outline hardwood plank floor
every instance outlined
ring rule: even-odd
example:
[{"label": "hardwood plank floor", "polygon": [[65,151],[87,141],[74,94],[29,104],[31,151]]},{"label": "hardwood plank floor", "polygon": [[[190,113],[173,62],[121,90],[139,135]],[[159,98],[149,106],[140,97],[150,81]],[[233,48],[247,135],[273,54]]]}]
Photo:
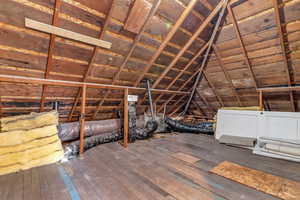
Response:
[{"label": "hardwood plank floor", "polygon": [[0,199],[9,200],[62,199],[72,199],[69,186],[65,184],[59,172],[58,168],[62,166],[66,174],[70,179],[81,199],[94,200],[139,200],[201,200],[236,200],[240,199],[247,200],[272,200],[277,198],[209,172],[214,167],[225,160],[268,173],[300,182],[300,164],[292,162],[253,155],[250,150],[227,146],[217,143],[212,136],[185,134],[171,134],[163,137],[130,143],[127,150],[117,143],[112,143],[101,145],[86,152],[84,156],[62,164],[56,164],[35,168],[17,173],[0,176]]}]

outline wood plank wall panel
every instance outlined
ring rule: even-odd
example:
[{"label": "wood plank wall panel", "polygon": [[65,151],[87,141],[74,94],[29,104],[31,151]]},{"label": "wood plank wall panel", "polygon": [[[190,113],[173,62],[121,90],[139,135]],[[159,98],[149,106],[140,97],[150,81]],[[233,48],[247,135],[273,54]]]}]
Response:
[{"label": "wood plank wall panel", "polygon": [[146,21],[148,15],[149,15],[152,6],[151,2],[150,4],[147,0],[135,0],[131,8],[125,24],[124,29],[137,34],[141,29],[143,25]]},{"label": "wood plank wall panel", "polygon": [[[47,23],[51,23],[51,9],[53,5],[50,1],[40,0],[1,0],[0,12],[5,14],[0,15],[0,30],[1,34],[0,41],[0,73],[13,74],[38,77],[42,77],[45,66],[48,35],[26,30],[24,26],[24,16],[29,17]],[[251,0],[251,4],[247,2],[233,8],[250,58],[255,75],[262,86],[274,85],[287,83],[282,73],[282,60],[271,3],[267,1]],[[117,84],[128,85],[132,83],[127,77],[130,72],[132,78],[140,72],[135,70],[146,66],[148,57],[153,53],[168,31],[168,24],[174,23],[184,8],[178,1],[165,0],[159,9],[159,16],[155,17],[144,35],[135,54],[121,73],[121,80]],[[103,83],[109,83],[112,74],[118,67],[126,50],[131,44],[133,35],[122,30],[126,17],[128,6],[125,2],[119,1],[118,6],[114,13],[114,19],[110,27],[110,32],[104,37],[117,45],[122,45],[123,50],[115,48],[111,51],[101,51],[97,57],[95,69],[92,74],[91,80]],[[51,78],[69,80],[78,80],[82,79],[82,73],[92,52],[93,47],[58,38],[56,42],[58,47],[55,49],[54,68]],[[64,14],[60,20],[63,27],[81,33],[96,37],[105,16],[105,5],[91,7],[91,3],[87,0],[77,0],[82,4],[78,6],[72,5],[69,0],[64,0],[62,6]],[[248,88],[247,81],[250,77],[245,76],[241,52],[236,39],[231,37],[233,32],[232,25],[225,25],[222,31],[217,44],[225,63],[225,67],[229,72],[237,88]],[[300,79],[298,67],[300,58],[299,47],[299,36],[300,29],[299,16],[299,0],[290,0],[284,7],[287,34],[291,51],[288,55],[293,59],[292,66],[294,70],[296,83]],[[196,25],[195,20],[199,20],[194,11],[180,31],[174,37],[172,41],[165,50],[158,65],[152,67],[153,69],[145,76],[152,79],[156,79],[172,57],[190,36]],[[220,83],[223,78],[214,55],[212,55],[207,68],[207,73],[227,105],[231,104],[231,93],[227,93],[229,86]],[[164,78],[160,87],[164,88],[167,84],[202,44],[200,40],[197,40],[172,71]],[[251,90],[240,98],[245,98],[246,104],[256,104],[254,100],[256,94]],[[177,83],[179,87],[197,67],[196,62],[189,72],[185,73]],[[217,104],[215,98],[207,96],[211,99],[213,105]],[[195,10],[206,10],[200,4]],[[177,8],[173,12],[169,12],[169,8]],[[33,45],[30,41],[38,42],[38,45]],[[243,89],[238,93],[243,93]]]},{"label": "wood plank wall panel", "polygon": [[[286,84],[287,80],[284,72],[283,63],[278,34],[277,32],[272,2],[265,1],[263,2],[254,0],[233,8],[237,19],[241,20],[239,24],[250,60],[253,66],[254,73],[260,85],[261,86],[282,85]],[[232,25],[224,25],[217,42],[217,46],[221,49],[221,53],[225,66],[234,82],[235,87],[241,89],[250,87],[250,78],[246,69],[238,42],[234,37],[234,31]],[[283,8],[285,15],[285,26],[290,49],[289,55],[292,61],[294,67],[297,62],[297,58],[299,54],[300,28],[299,18],[300,14],[298,7],[300,7],[300,2],[297,0],[292,1],[287,1]],[[216,86],[217,90],[223,95],[225,95],[225,85],[222,83],[223,75],[214,54],[213,53],[208,64],[207,71]],[[245,95],[246,105],[257,105],[255,98],[257,94],[254,89],[251,96]],[[292,111],[285,106],[282,106],[282,111]],[[277,103],[275,98],[270,104],[275,103],[276,106],[281,105]],[[295,73],[295,80],[297,84],[297,73]],[[230,104],[230,99],[224,101]],[[285,104],[289,104],[287,98]],[[273,109],[280,110],[279,107]]]}]

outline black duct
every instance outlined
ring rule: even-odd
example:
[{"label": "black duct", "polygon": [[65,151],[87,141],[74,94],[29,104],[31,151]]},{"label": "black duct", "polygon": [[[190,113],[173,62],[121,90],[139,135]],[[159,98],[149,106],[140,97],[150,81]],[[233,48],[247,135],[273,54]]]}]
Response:
[{"label": "black duct", "polygon": [[147,121],[146,124],[145,128],[138,128],[136,125],[137,116],[136,115],[136,106],[135,102],[129,102],[129,142],[133,142],[138,139],[139,140],[146,139],[151,137],[158,127],[158,123],[156,121],[152,120]]},{"label": "black duct", "polygon": [[[106,133],[85,138],[84,141],[84,149],[85,151],[98,145],[106,143],[114,142],[119,140],[123,138],[123,133],[121,132],[115,132],[113,133]],[[79,154],[80,146],[80,141],[78,140],[64,145],[64,156],[67,160],[71,159]]]},{"label": "black duct", "polygon": [[196,124],[188,124],[180,122],[172,119],[168,117],[165,120],[165,121],[170,128],[174,131],[189,133],[194,133],[199,134],[203,133],[212,135],[214,131],[213,130],[213,123],[211,122],[203,122]]},{"label": "black duct", "polygon": [[144,128],[137,128],[136,131],[136,139],[143,140],[141,139],[146,139],[152,137],[154,133],[157,129],[158,127],[158,123],[155,121],[151,121],[153,120],[146,122],[146,127]]}]

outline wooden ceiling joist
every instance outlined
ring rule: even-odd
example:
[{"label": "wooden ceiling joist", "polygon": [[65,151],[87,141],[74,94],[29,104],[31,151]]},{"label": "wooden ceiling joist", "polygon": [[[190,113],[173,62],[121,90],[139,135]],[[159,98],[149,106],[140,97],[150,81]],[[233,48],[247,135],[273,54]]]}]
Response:
[{"label": "wooden ceiling joist", "polygon": [[[112,79],[112,84],[114,85],[116,81],[117,79],[118,81],[121,72],[126,65],[129,59],[132,55],[137,45],[140,40],[143,33],[144,33],[149,22],[155,14],[160,6],[161,0],[156,0],[153,6],[152,7],[150,12],[141,28],[135,38],[132,44],[130,49],[122,63],[118,70],[114,75]],[[98,107],[100,108],[108,96],[110,92],[111,91],[106,91],[105,95],[104,93],[104,98],[103,100],[99,102]],[[99,109],[97,108],[94,114],[93,118],[97,118],[96,117],[99,111]]]},{"label": "wooden ceiling joist", "polygon": [[[104,36],[112,17],[112,14],[114,3],[115,0],[112,0],[110,7],[106,16],[104,24],[99,35],[99,39],[102,40]],[[90,60],[86,71],[83,78],[83,82],[86,82],[90,73],[91,72],[93,68],[93,64],[95,60],[99,47],[94,47],[92,56]],[[80,96],[82,92],[82,88],[81,87],[77,93],[76,98],[73,104],[68,120],[71,121],[73,116],[73,114],[79,101]]]},{"label": "wooden ceiling joist", "polygon": [[[279,7],[278,0],[271,0],[273,1],[276,23],[278,30],[279,35],[282,54],[284,62],[284,66],[286,74],[286,77],[288,82],[288,86],[291,86],[292,84],[292,80],[289,67],[288,55],[287,54],[288,49],[286,48],[285,41],[285,37],[283,32],[283,28],[282,26],[280,12]],[[291,106],[294,113],[296,110],[296,109],[293,92],[291,90],[289,93]]]},{"label": "wooden ceiling joist", "polygon": [[243,106],[242,101],[241,103],[240,97],[236,90],[236,88],[235,88],[231,78],[225,67],[225,65],[221,57],[221,55],[219,51],[217,46],[215,45],[213,45],[213,47],[216,57],[221,69],[224,74],[227,81],[229,83],[233,93],[236,98],[237,101],[239,106]]},{"label": "wooden ceiling joist", "polygon": [[[48,51],[48,55],[47,60],[46,69],[45,73],[44,78],[47,79],[49,78],[50,72],[53,66],[53,55],[55,44],[56,35],[54,34],[50,34],[50,38]],[[54,11],[52,21],[52,25],[54,26],[58,26],[59,20],[59,10],[61,6],[61,0],[55,0]],[[40,112],[43,112],[44,110],[44,105],[46,96],[47,86],[48,85],[43,85],[42,87],[42,91],[40,105]]]}]

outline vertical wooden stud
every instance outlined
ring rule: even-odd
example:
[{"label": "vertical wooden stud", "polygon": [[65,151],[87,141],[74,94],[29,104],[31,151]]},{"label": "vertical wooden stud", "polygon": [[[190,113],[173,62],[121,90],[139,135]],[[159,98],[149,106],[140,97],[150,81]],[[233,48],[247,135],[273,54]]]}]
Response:
[{"label": "vertical wooden stud", "polygon": [[128,114],[128,89],[125,89],[124,94],[124,137],[123,144],[125,148],[128,146],[128,129],[129,125]]},{"label": "vertical wooden stud", "polygon": [[85,120],[85,115],[86,99],[86,85],[83,85],[82,90],[82,94],[81,109],[80,126],[80,154],[81,156],[84,152],[84,138],[85,132],[84,134]]},{"label": "vertical wooden stud", "polygon": [[2,97],[0,95],[0,117],[1,119],[3,114],[2,111]]},{"label": "vertical wooden stud", "polygon": [[264,109],[263,95],[263,93],[261,90],[259,93],[259,107],[260,111],[263,111]]}]

